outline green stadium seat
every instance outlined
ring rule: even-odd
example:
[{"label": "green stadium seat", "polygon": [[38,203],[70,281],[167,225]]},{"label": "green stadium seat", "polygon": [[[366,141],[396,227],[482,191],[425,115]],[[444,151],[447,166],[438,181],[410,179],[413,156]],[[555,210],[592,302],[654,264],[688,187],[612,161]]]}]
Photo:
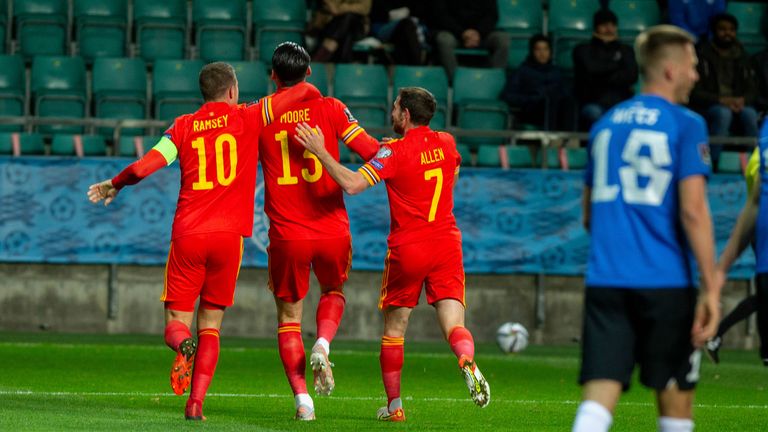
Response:
[{"label": "green stadium seat", "polygon": [[84,57],[87,63],[91,63],[95,57],[123,57],[126,53],[127,1],[128,0],[74,0],[73,7],[73,13],[75,24],[75,39],[78,45],[80,55]]},{"label": "green stadium seat", "polygon": [[21,155],[45,155],[45,147],[42,135],[35,133],[20,133],[19,136],[21,151]]},{"label": "green stadium seat", "polygon": [[768,3],[728,1],[727,6],[727,12],[735,16],[739,24],[737,33],[740,41],[745,48],[750,54],[754,54],[764,48],[768,47],[768,43],[765,38],[763,33],[762,28],[765,17],[768,12]]},{"label": "green stadium seat", "polygon": [[187,4],[186,0],[134,0],[134,25],[136,37],[136,46],[140,56],[149,62],[159,59],[184,59],[186,38]]},{"label": "green stadium seat", "polygon": [[[18,133],[6,132],[0,132],[0,156],[5,156],[12,155],[16,156],[20,155],[20,147],[19,142]],[[14,144],[14,135],[15,137],[16,144]]]},{"label": "green stadium seat", "polygon": [[636,36],[650,27],[662,23],[661,14],[656,0],[612,0],[610,3],[610,8],[619,18],[618,27],[620,38],[631,44]]},{"label": "green stadium seat", "polygon": [[434,116],[430,123],[431,129],[445,129],[448,125],[448,99],[449,87],[447,75],[444,68],[440,67],[418,66],[396,66],[394,70],[393,85],[393,98],[396,98],[400,88],[405,87],[422,87],[430,91],[434,96],[437,102],[437,108]]},{"label": "green stadium seat", "polygon": [[234,61],[244,59],[247,41],[246,28],[246,9],[245,0],[220,0],[216,1],[204,0],[193,0],[193,21],[195,28],[195,39],[200,59],[207,61]]},{"label": "green stadium seat", "polygon": [[154,65],[153,76],[153,85],[154,115],[155,119],[170,121],[180,115],[196,111],[201,105],[203,101],[200,93],[198,80],[199,72],[205,63],[201,60],[157,60]]},{"label": "green stadium seat", "polygon": [[533,161],[530,150],[528,146],[521,146],[513,145],[511,146],[506,146],[507,156],[510,169],[511,168],[531,168],[533,165]]},{"label": "green stadium seat", "polygon": [[[19,56],[2,55],[0,58],[0,116],[23,116],[25,113],[25,89],[26,85],[24,64],[23,59]],[[0,131],[22,131],[22,125],[0,125]]]},{"label": "green stadium seat", "polygon": [[718,163],[718,172],[723,173],[734,173],[743,174],[746,163],[746,154],[733,151],[722,151]]},{"label": "green stadium seat", "polygon": [[270,80],[267,74],[265,65],[259,61],[251,62],[229,62],[235,70],[238,79],[239,91],[239,98],[241,102],[249,102],[256,101],[268,94]]},{"label": "green stadium seat", "polygon": [[587,164],[588,158],[588,154],[586,148],[566,148],[565,151],[566,158],[568,165],[568,170],[578,170],[585,169]]},{"label": "green stadium seat", "polygon": [[510,45],[508,57],[508,68],[517,69],[526,59],[528,55],[529,50],[528,45],[528,40],[520,39],[513,39],[510,41]]},{"label": "green stadium seat", "polygon": [[[85,114],[86,94],[86,73],[84,61],[79,57],[38,56],[33,59],[32,68],[31,91],[35,116],[44,117],[82,118]],[[82,126],[62,125],[46,125],[38,127],[38,131],[45,133],[82,133]]]},{"label": "green stadium seat", "polygon": [[469,146],[465,144],[457,143],[457,150],[460,155],[462,160],[460,165],[463,167],[469,167],[473,166],[472,155],[471,150]]},{"label": "green stadium seat", "polygon": [[[503,69],[457,67],[454,82],[453,104],[457,114],[457,126],[463,129],[504,130],[508,128],[509,124],[508,108],[507,104],[498,98],[504,86],[506,79],[506,75]],[[474,146],[482,144],[504,145],[504,138],[472,137],[461,137],[460,142]]]},{"label": "green stadium seat", "polygon": [[339,161],[344,164],[353,163],[353,154],[349,147],[345,145],[342,141],[338,141],[339,153]]},{"label": "green stadium seat", "polygon": [[[147,84],[146,64],[142,58],[97,58],[93,66],[92,85],[94,112],[95,117],[113,119],[145,119],[147,115],[147,100],[146,96]],[[126,128],[121,130],[121,134],[134,135],[139,135],[143,133],[143,128]],[[113,128],[100,128],[99,133],[111,136],[113,132]]]},{"label": "green stadium seat", "polygon": [[312,63],[311,67],[312,73],[307,79],[307,81],[313,84],[324,96],[330,96],[329,90],[328,65],[323,63]]},{"label": "green stadium seat", "polygon": [[303,35],[305,30],[307,17],[307,4],[305,0],[259,0],[259,6],[253,8],[252,21],[254,36],[255,58],[271,65],[271,57],[275,47],[283,41],[292,41],[303,45]]},{"label": "green stadium seat", "polygon": [[39,55],[64,55],[67,44],[67,26],[68,0],[13,0],[13,6],[15,37],[19,44],[19,50],[22,55],[27,58]]},{"label": "green stadium seat", "polygon": [[55,134],[51,146],[51,154],[63,156],[76,156],[80,157],[87,156],[105,156],[107,147],[105,139],[102,135]]},{"label": "green stadium seat", "polygon": [[334,96],[344,102],[363,127],[386,127],[389,123],[390,108],[388,101],[388,80],[387,71],[383,65],[337,64],[334,79]]},{"label": "green stadium seat", "polygon": [[571,54],[575,45],[590,39],[593,31],[592,26],[592,16],[600,7],[599,0],[549,0],[549,19],[548,24],[549,32],[554,34],[554,61],[556,65],[566,69],[572,69],[573,65]]},{"label": "green stadium seat", "polygon": [[504,147],[495,145],[486,145],[482,144],[478,146],[477,157],[477,166],[482,167],[491,167],[498,168],[502,166],[501,157],[500,152],[504,151]]},{"label": "green stadium seat", "polygon": [[513,39],[523,39],[527,40],[530,36],[542,32],[543,20],[543,9],[542,0],[497,0],[499,17],[496,27],[510,34]]},{"label": "green stadium seat", "polygon": [[118,142],[118,144],[115,150],[115,156],[121,156],[140,157],[153,148],[155,144],[159,141],[161,137],[153,136],[121,136]]},{"label": "green stadium seat", "polygon": [[[561,168],[560,155],[560,148],[554,147],[543,147],[538,149],[536,156],[535,162],[537,167],[548,168]],[[542,159],[546,154],[546,159],[544,162]]]}]

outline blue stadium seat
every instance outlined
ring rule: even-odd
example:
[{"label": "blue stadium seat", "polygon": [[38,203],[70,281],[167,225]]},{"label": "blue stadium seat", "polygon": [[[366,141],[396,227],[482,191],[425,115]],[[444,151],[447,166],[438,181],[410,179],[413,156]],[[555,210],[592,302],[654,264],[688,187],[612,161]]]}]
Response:
[{"label": "blue stadium seat", "polygon": [[126,52],[127,0],[75,0],[73,6],[73,12],[75,23],[75,38],[79,49],[79,53],[89,64],[97,57],[124,57]]},{"label": "blue stadium seat", "polygon": [[244,59],[247,40],[246,31],[246,8],[244,0],[193,0],[193,22],[195,27],[196,41],[199,57],[206,61],[231,61]]},{"label": "blue stadium seat", "polygon": [[154,65],[153,76],[153,83],[154,115],[155,119],[170,121],[180,115],[196,111],[201,105],[203,101],[200,93],[198,79],[200,70],[205,63],[201,60],[157,60]]},{"label": "blue stadium seat", "polygon": [[[86,109],[86,73],[84,60],[80,57],[38,56],[33,59],[32,68],[31,93],[34,104],[34,114],[41,117],[84,118]],[[82,126],[62,125],[44,125],[37,128],[41,133],[82,133]]]},{"label": "blue stadium seat", "polygon": [[[506,80],[506,75],[504,69],[478,68],[472,68],[458,67],[454,79],[454,92],[453,103],[457,119],[457,126],[464,129],[506,130],[509,126],[508,109],[507,104],[498,99]],[[472,137],[460,137],[460,142],[474,146],[482,144],[499,145],[504,144],[504,138]]]},{"label": "blue stadium seat", "polygon": [[444,68],[440,67],[420,66],[396,66],[394,71],[393,84],[393,99],[397,96],[400,88],[412,86],[423,87],[430,91],[434,96],[437,102],[437,108],[434,116],[429,125],[434,129],[445,129],[448,125],[448,98],[449,88],[447,75]]},{"label": "blue stadium seat", "polygon": [[38,55],[64,55],[67,42],[67,26],[68,4],[67,0],[13,0],[13,10],[15,25],[15,38],[19,43],[20,53],[27,58]]},{"label": "blue stadium seat", "polygon": [[187,28],[186,24],[187,16],[186,8],[187,4],[186,0],[134,0],[134,25],[136,37],[136,47],[141,57],[150,62],[160,59],[179,59],[184,58],[187,35]]},{"label": "blue stadium seat", "polygon": [[[93,67],[92,84],[94,115],[99,118],[126,119],[145,119],[147,115],[147,81],[146,64],[142,58],[96,58]],[[143,129],[137,128],[126,128],[121,130],[121,134],[132,135],[139,135],[143,133]],[[111,136],[114,130],[110,128],[100,128],[99,133]]]}]

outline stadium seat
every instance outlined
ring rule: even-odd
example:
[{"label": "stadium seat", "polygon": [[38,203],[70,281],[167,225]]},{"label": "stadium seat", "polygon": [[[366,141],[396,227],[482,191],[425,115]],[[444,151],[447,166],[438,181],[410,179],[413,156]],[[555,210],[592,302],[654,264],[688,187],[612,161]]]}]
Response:
[{"label": "stadium seat", "polygon": [[[84,118],[86,110],[86,71],[83,59],[78,57],[38,56],[33,59],[32,68],[31,91],[34,107],[34,114],[40,117]],[[82,126],[62,125],[42,125],[37,130],[44,133],[82,133]]]},{"label": "stadium seat", "polygon": [[508,68],[513,69],[517,69],[527,58],[529,49],[528,46],[529,43],[528,40],[522,39],[513,39],[510,41],[510,45],[508,57]]},{"label": "stadium seat", "polygon": [[542,32],[543,20],[543,9],[542,0],[497,0],[499,18],[496,25],[497,29],[502,30],[510,34],[513,39],[523,39],[527,40],[530,36]]},{"label": "stadium seat", "polygon": [[763,35],[762,28],[764,20],[768,20],[765,16],[768,14],[768,3],[746,2],[731,1],[727,3],[727,11],[736,17],[739,24],[737,34],[740,41],[745,48],[750,54],[754,54],[762,49],[767,47],[768,43]]},{"label": "stadium seat", "polygon": [[565,151],[566,158],[569,170],[580,170],[585,168],[587,164],[588,158],[587,150],[584,148],[566,148]]},{"label": "stadium seat", "polygon": [[120,156],[141,157],[153,147],[159,141],[161,137],[153,136],[121,136],[115,150],[115,155]]},{"label": "stadium seat", "polygon": [[87,63],[91,63],[95,57],[122,57],[126,54],[127,0],[75,0],[73,6],[73,12],[75,24],[75,37],[80,55],[84,57]]},{"label": "stadium seat", "polygon": [[[0,58],[0,116],[23,116],[25,112],[25,89],[26,85],[24,64],[23,59],[19,56],[2,55]],[[22,131],[22,125],[0,125],[0,131]]]},{"label": "stadium seat", "polygon": [[345,145],[342,141],[338,141],[339,153],[339,161],[344,164],[353,163],[353,154],[349,147]]},{"label": "stadium seat", "polygon": [[553,43],[554,51],[553,55],[555,64],[565,69],[573,69],[572,52],[576,44],[590,40],[593,31],[592,26],[592,16],[600,7],[599,0],[549,0],[549,32],[554,34]]},{"label": "stadium seat", "polygon": [[186,8],[187,0],[134,0],[134,24],[136,39],[136,46],[140,56],[150,63],[158,59],[179,59],[184,58],[187,35],[186,21],[187,17]]},{"label": "stadium seat", "polygon": [[104,136],[99,135],[55,134],[51,146],[51,155],[70,156],[76,156],[80,157],[87,156],[105,156],[107,147]]},{"label": "stadium seat", "polygon": [[19,44],[19,50],[22,55],[27,58],[38,55],[64,55],[67,42],[67,26],[68,0],[13,0],[13,10],[15,25],[15,37]]},{"label": "stadium seat", "polygon": [[16,156],[20,155],[20,145],[14,145],[14,140],[13,136],[16,135],[16,140],[18,143],[18,133],[4,132],[0,132],[0,156],[5,156],[12,155]]},{"label": "stadium seat", "polygon": [[[93,66],[92,85],[94,112],[95,117],[99,118],[122,119],[145,119],[147,115],[147,101],[146,97],[147,83],[146,64],[142,58],[97,58]],[[144,133],[142,129],[138,128],[121,129],[121,134],[135,135]],[[109,135],[114,131],[110,128],[100,128],[99,133]]]},{"label": "stadium seat", "polygon": [[196,111],[202,103],[202,97],[200,93],[198,80],[199,72],[205,63],[201,60],[157,60],[154,65],[153,76],[153,83],[154,115],[155,119],[170,121],[179,115]]},{"label": "stadium seat", "polygon": [[[554,147],[540,147],[536,153],[536,157],[535,162],[537,167],[546,168],[561,168],[560,155],[560,148]],[[541,160],[546,156],[546,160]]]},{"label": "stadium seat", "polygon": [[[505,130],[508,126],[508,108],[506,103],[498,99],[506,80],[506,75],[504,69],[478,68],[471,68],[459,67],[455,71],[453,101],[454,109],[457,113],[457,126],[464,129]],[[474,146],[482,144],[504,145],[504,138],[472,137],[461,137],[460,142]]]},{"label": "stadium seat", "polygon": [[325,96],[330,96],[329,89],[328,69],[328,65],[323,63],[313,63],[311,66],[312,73],[306,80],[311,83]]},{"label": "stadium seat", "polygon": [[229,62],[235,70],[238,79],[239,93],[239,101],[245,103],[254,102],[268,94],[270,80],[267,74],[265,65],[259,61],[253,61],[251,62]]},{"label": "stadium seat", "polygon": [[744,167],[746,159],[746,155],[742,156],[742,153],[733,151],[721,151],[718,163],[718,173],[735,173],[742,174],[744,171]]},{"label": "stadium seat", "polygon": [[457,143],[457,150],[460,155],[462,160],[460,165],[463,167],[469,167],[473,166],[472,154],[469,146],[465,144]]},{"label": "stadium seat", "polygon": [[513,145],[511,146],[506,146],[507,156],[510,168],[531,168],[533,165],[533,160],[531,156],[531,152],[528,146],[521,146]]},{"label": "stadium seat", "polygon": [[429,126],[434,129],[445,129],[448,125],[448,97],[449,87],[447,75],[444,68],[440,67],[402,66],[396,66],[394,70],[393,85],[393,98],[397,97],[400,88],[412,86],[423,87],[430,91],[434,96],[437,102],[437,108],[434,116]]},{"label": "stadium seat", "polygon": [[[7,35],[8,15],[7,17],[8,9],[8,4],[6,0],[0,0],[0,35]],[[7,52],[7,38],[4,36],[0,42],[0,54],[3,54]]]},{"label": "stadium seat", "polygon": [[254,36],[255,58],[270,64],[273,50],[281,41],[292,41],[303,45],[303,35],[305,30],[307,17],[307,2],[303,0],[260,0],[258,7],[253,7],[252,22]]},{"label": "stadium seat", "polygon": [[381,65],[337,64],[334,79],[334,96],[344,102],[363,127],[386,127],[389,122],[388,84],[387,70]]},{"label": "stadium seat", "polygon": [[18,145],[19,149],[19,154],[24,156],[33,155],[45,155],[45,147],[42,135],[32,133],[2,132],[4,133],[0,133],[0,144],[5,149],[9,144],[12,148]]},{"label": "stadium seat", "polygon": [[489,167],[498,168],[502,166],[501,157],[500,152],[504,151],[504,147],[495,145],[481,145],[478,146],[477,157],[477,167]]},{"label": "stadium seat", "polygon": [[610,8],[619,18],[618,25],[619,37],[631,45],[636,36],[650,27],[661,23],[661,14],[656,0],[613,0],[610,4]]},{"label": "stadium seat", "polygon": [[244,0],[220,0],[216,1],[204,0],[193,0],[193,21],[195,28],[195,39],[199,57],[207,62],[214,61],[226,61],[241,60],[245,58],[245,51],[247,42],[246,27],[246,8]]}]

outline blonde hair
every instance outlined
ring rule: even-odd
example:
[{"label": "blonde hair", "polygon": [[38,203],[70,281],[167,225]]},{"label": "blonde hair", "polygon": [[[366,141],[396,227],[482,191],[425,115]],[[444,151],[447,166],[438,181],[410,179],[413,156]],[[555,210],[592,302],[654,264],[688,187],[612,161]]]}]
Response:
[{"label": "blonde hair", "polygon": [[694,37],[688,32],[678,27],[671,25],[658,25],[649,28],[638,36],[635,41],[634,48],[637,61],[640,71],[645,81],[649,80],[649,73],[663,61],[670,56],[670,47],[676,47],[683,48],[689,44],[693,45],[695,41]]}]

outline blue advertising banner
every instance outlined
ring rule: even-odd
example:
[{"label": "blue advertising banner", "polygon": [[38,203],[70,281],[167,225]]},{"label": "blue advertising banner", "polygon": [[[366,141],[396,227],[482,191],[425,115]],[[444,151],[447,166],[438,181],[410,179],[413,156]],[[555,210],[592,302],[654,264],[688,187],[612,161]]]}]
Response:
[{"label": "blue advertising banner", "polygon": [[[32,157],[18,158],[0,157],[0,261],[16,262],[154,264],[164,264],[167,254],[172,221],[179,187],[179,170],[175,165],[160,171],[136,185],[125,189],[109,207],[91,204],[85,196],[88,186],[115,174],[132,160],[119,158],[76,158]],[[455,214],[463,234],[465,270],[469,273],[537,273],[576,275],[584,273],[590,242],[580,220],[583,175],[581,171],[463,169],[455,191]],[[381,270],[386,252],[386,240],[389,229],[389,212],[385,187],[381,185],[358,196],[346,197],[353,239],[353,268],[359,270]],[[717,175],[709,181],[710,198],[719,249],[723,247],[746,196],[744,181],[738,175]],[[260,178],[255,201],[254,236],[246,241],[243,265],[266,267],[268,221],[263,212],[263,189]],[[731,277],[749,278],[754,267],[754,256],[749,250],[735,265]]]}]

